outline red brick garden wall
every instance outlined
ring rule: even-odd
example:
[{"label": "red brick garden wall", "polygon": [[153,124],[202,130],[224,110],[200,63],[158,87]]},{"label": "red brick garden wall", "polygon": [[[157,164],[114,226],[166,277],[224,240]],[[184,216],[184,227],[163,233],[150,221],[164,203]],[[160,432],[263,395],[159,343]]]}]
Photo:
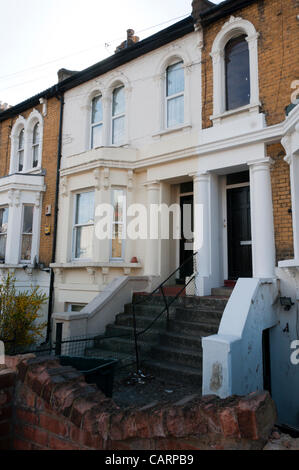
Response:
[{"label": "red brick garden wall", "polygon": [[[0,427],[0,439],[3,448],[10,445],[14,449],[30,450],[39,449],[58,449],[155,450],[238,449],[262,449],[272,431],[276,417],[275,404],[267,393],[254,393],[246,397],[232,397],[222,400],[214,396],[190,396],[175,404],[165,405],[149,405],[141,408],[120,409],[111,399],[107,398],[92,385],[88,385],[80,373],[69,367],[61,367],[57,361],[49,358],[34,358],[30,357],[8,358],[7,365],[15,368],[15,372],[7,370],[0,379],[0,398],[7,393],[7,399],[0,401],[0,417],[5,409],[11,409],[3,414],[5,426]],[[15,381],[13,409],[13,420],[11,412],[12,390]]]}]

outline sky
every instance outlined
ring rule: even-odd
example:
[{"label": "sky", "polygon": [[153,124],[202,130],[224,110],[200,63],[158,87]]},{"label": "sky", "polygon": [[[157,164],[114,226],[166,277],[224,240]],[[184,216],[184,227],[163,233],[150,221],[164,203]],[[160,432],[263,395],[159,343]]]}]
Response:
[{"label": "sky", "polygon": [[57,71],[62,67],[73,70],[81,70],[113,54],[116,46],[126,39],[126,30],[131,27],[139,37],[143,39],[191,14],[191,0],[26,0],[0,0],[1,25],[0,30],[0,101],[14,105],[57,83]]}]

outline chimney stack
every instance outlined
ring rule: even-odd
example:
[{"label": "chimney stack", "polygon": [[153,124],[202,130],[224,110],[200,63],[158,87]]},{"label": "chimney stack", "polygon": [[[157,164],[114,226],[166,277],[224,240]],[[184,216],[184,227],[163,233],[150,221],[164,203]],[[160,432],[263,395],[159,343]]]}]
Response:
[{"label": "chimney stack", "polygon": [[70,77],[76,73],[78,72],[74,71],[73,71],[63,68],[59,70],[58,71],[57,73],[58,77],[58,82],[60,82]]},{"label": "chimney stack", "polygon": [[194,20],[195,23],[199,22],[200,16],[201,13],[211,8],[216,5],[212,2],[207,0],[193,0],[192,3],[192,16]]},{"label": "chimney stack", "polygon": [[1,100],[0,103],[0,112],[3,112],[10,108],[12,107],[6,103],[3,103]]},{"label": "chimney stack", "polygon": [[115,53],[116,53],[133,45],[139,42],[139,37],[134,35],[135,33],[133,29],[128,29],[127,32],[127,37],[126,41],[124,41],[116,48]]}]

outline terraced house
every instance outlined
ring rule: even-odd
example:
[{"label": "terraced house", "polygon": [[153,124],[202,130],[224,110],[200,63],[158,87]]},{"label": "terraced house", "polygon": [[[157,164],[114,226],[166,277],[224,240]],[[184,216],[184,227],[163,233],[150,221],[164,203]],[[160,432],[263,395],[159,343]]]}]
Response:
[{"label": "terraced house", "polygon": [[[80,72],[65,71],[56,89],[63,97],[63,109],[56,256],[51,266],[55,275],[52,325],[63,323],[63,336],[92,335],[123,335],[132,329],[132,293],[151,290],[165,280],[167,301],[182,287],[185,294],[172,306],[167,329],[156,326],[158,332],[140,341],[140,349],[146,352],[147,366],[161,374],[176,374],[201,386],[204,394],[215,394],[224,397],[234,394],[242,395],[265,388],[269,389],[277,405],[280,422],[299,428],[299,404],[296,391],[299,384],[299,367],[291,356],[298,340],[299,272],[299,162],[299,108],[296,104],[298,92],[299,0],[226,0],[218,5],[206,0],[193,0],[191,16],[140,42],[130,29],[127,38],[112,56]],[[160,218],[160,224],[169,229],[170,237],[156,236],[123,237],[135,213],[130,207],[146,208],[147,226],[157,223],[158,217],[150,217],[150,208],[155,205],[192,207],[191,233],[179,232],[179,237],[173,236],[176,228],[172,218]],[[146,328],[163,308],[164,296],[151,296],[149,301],[139,293],[136,314],[137,329]],[[126,352],[130,340],[120,339],[103,342],[89,353],[98,355]],[[101,239],[97,226],[104,214],[101,208],[110,204],[114,207],[112,217],[107,221],[109,237]],[[188,283],[194,274],[194,292]],[[188,262],[191,252],[197,254]]]},{"label": "terraced house", "polygon": [[[16,286],[19,291],[28,290],[32,286],[39,286],[51,301],[50,291],[51,277],[49,265],[52,260],[55,213],[57,162],[57,150],[59,130],[60,102],[56,96],[56,86],[12,107],[4,107],[0,113],[0,221],[1,226],[0,235],[0,267],[1,277],[6,277],[8,272],[16,278]],[[42,322],[48,321],[49,301],[43,308]]]}]

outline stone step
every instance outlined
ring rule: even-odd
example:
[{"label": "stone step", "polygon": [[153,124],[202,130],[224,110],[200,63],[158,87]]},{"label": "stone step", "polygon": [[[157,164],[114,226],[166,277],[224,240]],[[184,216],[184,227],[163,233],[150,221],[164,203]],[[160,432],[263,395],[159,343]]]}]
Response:
[{"label": "stone step", "polygon": [[[190,307],[198,307],[203,308],[208,307],[209,309],[224,310],[228,300],[227,296],[223,297],[224,296],[205,296],[201,297],[193,296],[181,296],[174,300],[174,297],[170,296],[167,296],[166,299],[169,305],[173,306]],[[140,294],[134,294],[134,298],[135,306],[140,305],[164,305],[164,298],[160,295],[147,296]]]},{"label": "stone step", "polygon": [[142,365],[146,368],[146,372],[149,372],[158,377],[165,379],[170,383],[186,383],[194,385],[198,385],[199,389],[199,393],[201,393],[202,381],[202,377],[201,368],[188,367],[163,361],[163,362],[156,360],[147,360],[142,362]]},{"label": "stone step", "polygon": [[209,336],[217,333],[219,328],[219,322],[215,323],[209,322],[211,323],[199,322],[188,322],[175,320],[175,321],[170,320],[169,324],[169,328],[168,328],[170,332],[177,332],[186,335],[198,337]]},{"label": "stone step", "polygon": [[226,297],[230,297],[230,296],[232,293],[234,288],[233,287],[229,287],[223,286],[224,287],[216,288],[212,288],[211,291],[212,296]]},{"label": "stone step", "polygon": [[[123,313],[117,315],[115,321],[115,325],[118,326],[129,326],[133,327],[133,318],[131,314],[127,314]],[[153,321],[155,317],[148,317],[144,315],[140,316],[136,316],[136,324],[137,328],[141,328],[144,329],[148,327]],[[166,328],[166,316],[163,315],[162,317],[155,322],[153,328],[160,329]]]},{"label": "stone step", "polygon": [[153,346],[150,353],[151,358],[163,362],[168,362],[179,365],[201,369],[202,365],[202,351],[198,351],[196,352],[192,350],[158,345],[160,346]]},{"label": "stone step", "polygon": [[[163,331],[180,332],[187,335],[200,337],[215,334],[218,332],[219,326],[219,320],[202,321],[190,322],[171,318],[167,326],[166,318],[164,317],[155,322],[149,330],[159,330],[162,334]],[[131,315],[123,314],[117,314],[115,326],[120,327],[129,327],[133,328],[133,319]],[[136,316],[136,325],[138,330],[143,330],[150,326],[154,318],[143,316]],[[149,335],[150,331],[147,332]]]},{"label": "stone step", "polygon": [[[122,353],[134,356],[135,354],[135,342],[133,338],[132,339],[114,338],[104,340],[97,344],[97,348],[117,353]],[[150,341],[144,341],[138,340],[138,346],[140,353],[145,354],[149,354],[153,345]]]},{"label": "stone step", "polygon": [[218,325],[220,322],[224,311],[214,310],[210,310],[186,308],[176,307],[174,315],[171,316],[172,319],[180,321],[192,322],[197,323],[195,322],[206,323],[213,323],[213,325]]},{"label": "stone step", "polygon": [[186,349],[191,350],[195,352],[200,352],[202,349],[201,337],[186,335],[181,333],[175,332],[167,332],[160,335],[160,340],[159,344],[161,345],[179,349]]}]

